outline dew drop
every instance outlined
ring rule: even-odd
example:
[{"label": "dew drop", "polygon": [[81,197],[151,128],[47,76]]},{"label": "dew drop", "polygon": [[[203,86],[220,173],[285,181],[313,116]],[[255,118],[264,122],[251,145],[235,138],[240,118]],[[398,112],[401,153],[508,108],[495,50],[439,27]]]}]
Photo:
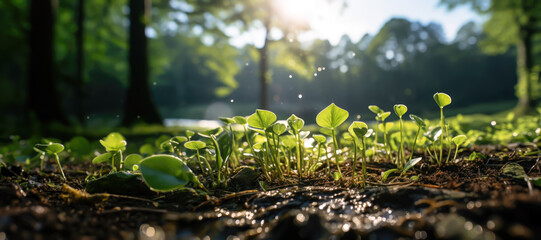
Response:
[{"label": "dew drop", "polygon": [[155,82],[153,82],[153,85],[156,86],[158,84]]},{"label": "dew drop", "polygon": [[137,115],[137,119],[140,119],[140,115]]},{"label": "dew drop", "polygon": [[495,121],[491,121],[490,125],[491,123],[491,126],[494,126],[498,123]]},{"label": "dew drop", "polygon": [[86,119],[90,119],[90,116],[86,116]]},{"label": "dew drop", "polygon": [[302,99],[303,95],[302,94],[298,94],[298,98],[301,99]]},{"label": "dew drop", "polygon": [[117,118],[121,117],[117,114],[116,117]]},{"label": "dew drop", "polygon": [[322,67],[322,70],[326,70],[326,68],[324,67]]},{"label": "dew drop", "polygon": [[245,66],[249,66],[249,65],[248,61],[246,64],[245,62]]},{"label": "dew drop", "polygon": [[317,77],[317,73],[314,73],[314,77]]},{"label": "dew drop", "polygon": [[321,72],[322,70],[321,66],[320,68],[319,66],[317,69],[318,72]]},{"label": "dew drop", "polygon": [[360,115],[356,115],[356,119],[358,120],[362,117]]},{"label": "dew drop", "polygon": [[289,75],[290,80],[293,76],[291,75]]},{"label": "dew drop", "polygon": [[230,102],[233,103],[234,101],[234,99],[230,99]]}]

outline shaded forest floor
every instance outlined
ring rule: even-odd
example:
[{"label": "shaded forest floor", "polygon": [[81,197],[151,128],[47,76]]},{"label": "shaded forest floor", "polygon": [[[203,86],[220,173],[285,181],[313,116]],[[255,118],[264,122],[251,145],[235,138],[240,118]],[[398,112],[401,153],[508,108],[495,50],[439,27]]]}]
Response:
[{"label": "shaded forest floor", "polygon": [[[541,192],[538,187],[530,185],[514,171],[522,169],[530,177],[541,177],[541,166],[538,156],[519,156],[522,146],[518,145],[504,149],[486,145],[467,149],[461,153],[465,156],[474,151],[482,153],[488,157],[484,160],[462,161],[441,167],[421,162],[403,177],[395,177],[389,182],[381,182],[380,174],[394,166],[384,163],[368,163],[369,181],[367,188],[360,188],[350,179],[335,182],[321,169],[316,176],[299,181],[295,177],[281,182],[266,183],[265,190],[255,180],[253,185],[245,185],[233,191],[215,191],[211,197],[198,195],[196,191],[186,190],[169,193],[155,193],[144,189],[139,192],[123,192],[121,196],[89,195],[82,191],[86,186],[85,180],[97,166],[83,165],[64,165],[68,180],[65,184],[52,167],[42,174],[37,170],[24,171],[16,166],[2,169],[0,180],[0,239],[192,239],[196,237],[203,239],[238,239],[294,239],[327,239],[332,236],[338,239],[355,239],[368,237],[372,239],[392,239],[400,237],[408,239],[541,239],[540,219],[541,213]],[[348,161],[342,166],[346,176],[351,176],[352,167]],[[413,181],[408,177],[419,174],[418,180]]]}]

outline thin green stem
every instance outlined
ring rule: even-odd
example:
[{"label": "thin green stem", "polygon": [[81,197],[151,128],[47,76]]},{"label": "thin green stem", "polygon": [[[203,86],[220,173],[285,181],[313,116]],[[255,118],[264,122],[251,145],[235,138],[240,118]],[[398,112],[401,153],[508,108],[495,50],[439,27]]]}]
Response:
[{"label": "thin green stem", "polygon": [[444,122],[443,107],[440,107],[441,130],[440,143],[440,155],[438,161],[438,165],[441,166],[441,163],[443,159],[443,148],[444,130]]},{"label": "thin green stem", "polygon": [[411,150],[410,156],[408,161],[411,160],[413,155],[415,151],[416,146],[416,142],[420,133],[421,129],[421,127],[419,127],[413,142]]},{"label": "thin green stem", "polygon": [[333,148],[335,160],[336,165],[337,165],[338,172],[340,175],[340,176],[342,175],[341,172],[339,165],[339,161],[337,153],[338,146],[336,138],[336,134],[334,129],[332,129],[333,143],[334,148]]},{"label": "thin green stem", "polygon": [[399,165],[399,168],[402,169],[405,164],[404,161],[404,156],[403,139],[403,123],[401,115],[399,118],[400,130],[400,144],[399,157],[398,161]]},{"label": "thin green stem", "polygon": [[353,173],[355,177],[357,175],[356,171],[357,159],[357,142],[354,136],[353,138],[354,146],[354,150],[353,167]]},{"label": "thin green stem", "polygon": [[300,136],[297,132],[295,135],[297,142],[296,150],[297,162],[297,170],[300,178],[302,178],[303,175],[302,162],[300,151]]},{"label": "thin green stem", "polygon": [[362,162],[362,168],[363,182],[363,186],[366,185],[367,178],[367,174],[366,152],[366,146],[364,136],[361,136],[362,147],[363,147],[361,152]]},{"label": "thin green stem", "polygon": [[67,179],[63,171],[59,158],[57,154],[53,154],[55,157],[55,159],[57,163],[62,176],[64,181],[68,180]]},{"label": "thin green stem", "polygon": [[454,160],[456,160],[457,155],[459,147],[459,145],[456,145],[455,153],[453,159]]}]

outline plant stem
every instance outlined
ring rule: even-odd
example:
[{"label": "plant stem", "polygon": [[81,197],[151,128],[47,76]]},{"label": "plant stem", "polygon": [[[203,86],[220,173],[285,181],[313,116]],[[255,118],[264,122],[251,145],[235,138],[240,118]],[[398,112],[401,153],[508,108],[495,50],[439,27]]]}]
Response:
[{"label": "plant stem", "polygon": [[375,138],[373,148],[373,154],[375,160],[376,158],[377,148],[378,140],[378,136],[379,122],[377,119],[376,123],[375,132]]},{"label": "plant stem", "polygon": [[413,155],[415,151],[416,143],[418,137],[421,130],[421,127],[419,127],[413,142],[411,150],[410,156],[408,161],[411,160]]},{"label": "plant stem", "polygon": [[440,145],[440,155],[438,161],[438,165],[441,166],[441,164],[443,156],[443,148],[444,130],[444,122],[443,107],[440,107],[440,111],[441,127]]},{"label": "plant stem", "polygon": [[398,162],[400,167],[399,167],[400,169],[405,165],[404,160],[405,160],[404,157],[403,140],[403,123],[401,115],[399,118],[400,128],[400,144],[399,157]]},{"label": "plant stem", "polygon": [[297,163],[297,170],[300,178],[302,179],[303,172],[302,167],[302,161],[300,153],[300,137],[298,133],[294,134],[296,135],[297,145],[296,149]]},{"label": "plant stem", "polygon": [[456,160],[457,155],[458,151],[459,145],[456,145],[456,148],[455,153],[453,159],[454,160]]},{"label": "plant stem", "polygon": [[362,147],[363,147],[361,152],[362,162],[362,168],[363,182],[363,186],[367,185],[366,184],[367,178],[366,154],[366,146],[364,138],[364,136],[361,136]]},{"label": "plant stem", "polygon": [[448,123],[446,126],[446,128],[447,138],[446,136],[448,147],[448,155],[446,161],[446,165],[448,162],[451,154],[451,150],[452,144],[451,146],[451,141],[449,133]]},{"label": "plant stem", "polygon": [[357,142],[354,136],[353,138],[354,146],[354,150],[353,167],[353,172],[354,176],[356,176],[356,172],[357,158]]},{"label": "plant stem", "polygon": [[333,144],[334,148],[333,148],[335,160],[336,165],[337,165],[338,172],[341,176],[342,175],[341,172],[339,165],[339,161],[337,153],[337,149],[338,147],[337,142],[335,134],[336,135],[334,128],[333,130],[332,128]]},{"label": "plant stem", "polygon": [[64,181],[66,181],[67,180],[62,168],[59,158],[57,154],[54,154],[56,162],[57,162],[58,166]]}]

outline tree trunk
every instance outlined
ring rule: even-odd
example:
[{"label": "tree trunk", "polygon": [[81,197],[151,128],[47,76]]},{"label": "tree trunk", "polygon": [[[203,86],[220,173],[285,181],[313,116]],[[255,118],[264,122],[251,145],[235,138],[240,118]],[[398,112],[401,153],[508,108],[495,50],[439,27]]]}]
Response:
[{"label": "tree trunk", "polygon": [[270,17],[268,17],[264,23],[265,31],[264,41],[263,46],[259,49],[259,53],[260,59],[259,64],[260,94],[259,107],[262,109],[268,109],[268,89],[267,91],[269,81],[268,76],[268,49],[270,25]]},{"label": "tree trunk", "polygon": [[515,108],[515,114],[520,115],[531,114],[536,112],[536,106],[537,106],[535,94],[537,82],[533,81],[537,79],[533,74],[538,74],[533,71],[533,48],[532,44],[535,24],[531,20],[526,24],[520,26],[517,47],[517,75],[518,79],[517,88],[517,95],[519,99],[517,106]]},{"label": "tree trunk", "polygon": [[130,21],[129,34],[129,86],[126,93],[125,114],[123,121],[123,125],[128,126],[140,121],[148,123],[156,123],[161,124],[162,120],[152,100],[148,83],[149,71],[147,43],[147,38],[145,34],[146,23],[150,20],[150,0],[129,0],[130,13],[129,16]]},{"label": "tree trunk", "polygon": [[61,109],[60,104],[59,95],[56,88],[56,82],[54,77],[53,48],[54,5],[52,0],[30,0],[30,10],[29,15],[31,27],[29,33],[29,46],[30,50],[27,89],[27,100],[26,107],[29,114],[34,114],[37,119],[42,123],[48,123],[55,122],[68,123],[67,119]]},{"label": "tree trunk", "polygon": [[75,80],[77,95],[76,101],[77,109],[76,111],[77,117],[80,123],[85,123],[84,104],[84,86],[83,67],[83,63],[84,33],[84,0],[78,0],[76,12],[77,12],[77,16],[76,21],[77,28],[75,36],[76,40],[76,73]]}]

